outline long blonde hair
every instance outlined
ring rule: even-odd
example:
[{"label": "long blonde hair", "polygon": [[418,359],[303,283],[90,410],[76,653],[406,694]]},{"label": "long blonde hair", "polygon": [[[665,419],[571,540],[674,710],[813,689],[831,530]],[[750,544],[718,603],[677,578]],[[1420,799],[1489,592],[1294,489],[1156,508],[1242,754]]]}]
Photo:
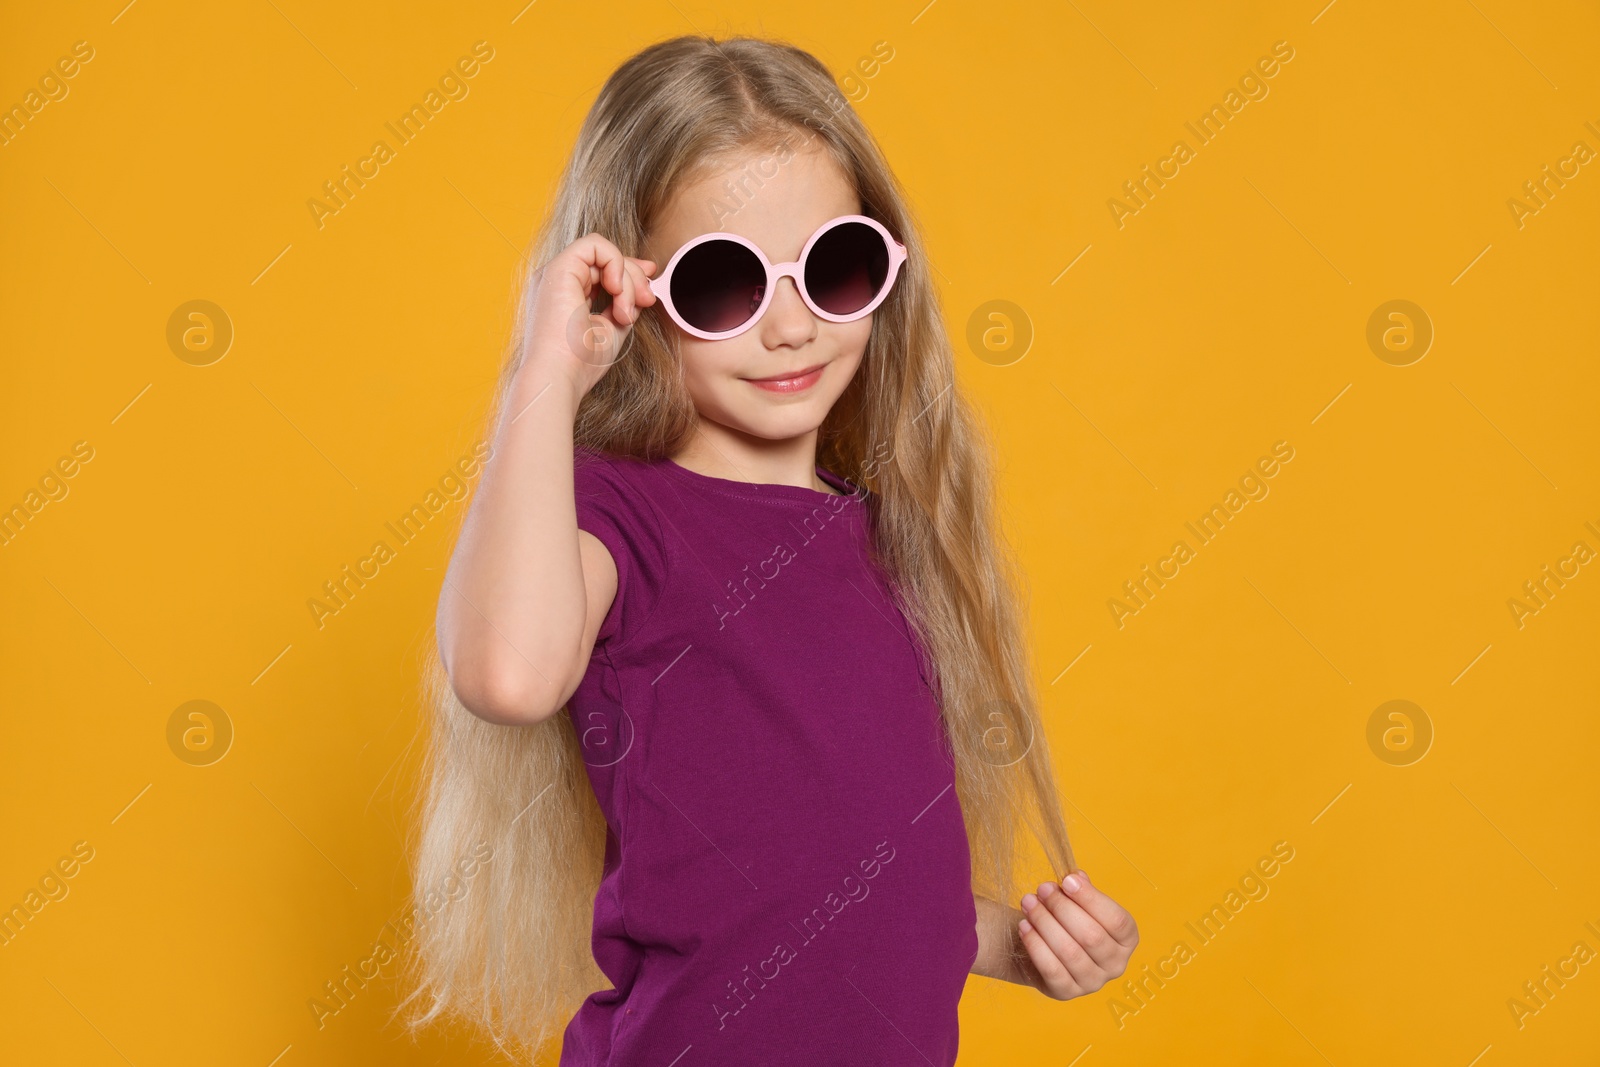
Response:
[{"label": "long blonde hair", "polygon": [[[768,39],[683,36],[653,44],[624,62],[608,79],[588,113],[526,267],[515,330],[488,424],[497,426],[529,324],[532,274],[576,238],[597,231],[633,257],[674,190],[719,158],[803,142],[827,150],[856,188],[864,213],[886,225],[910,255],[892,293],[877,309],[861,367],[820,428],[818,463],[869,489],[875,553],[927,655],[955,759],[957,792],[970,841],[973,893],[1009,904],[1014,899],[1019,827],[1042,845],[1055,876],[1075,868],[1039,710],[1023,627],[1025,594],[996,518],[990,443],[956,382],[953,354],[918,231],[899,186],[877,145],[820,61],[801,49]],[[454,1015],[480,1025],[505,1052],[531,1054],[562,1029],[587,994],[610,987],[591,956],[590,937],[606,833],[568,713],[528,726],[491,725],[462,707],[432,646],[424,680],[433,718],[412,874],[416,909],[481,840],[494,854],[447,908],[430,905],[410,944],[410,1025]],[[634,325],[627,352],[586,395],[576,413],[575,445],[646,459],[675,455],[695,431],[697,419],[663,315],[645,315]]]}]

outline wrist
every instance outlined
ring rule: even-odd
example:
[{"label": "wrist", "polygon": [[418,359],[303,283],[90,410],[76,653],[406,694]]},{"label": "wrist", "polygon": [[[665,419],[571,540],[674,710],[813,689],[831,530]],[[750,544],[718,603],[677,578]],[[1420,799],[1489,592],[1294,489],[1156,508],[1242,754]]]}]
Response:
[{"label": "wrist", "polygon": [[1041,979],[1022,941],[1020,930],[1014,920],[1010,925],[1010,936],[1004,950],[1003,959],[1006,970],[1005,981],[1042,991]]},{"label": "wrist", "polygon": [[528,358],[514,372],[502,417],[500,431],[505,432],[513,422],[520,422],[535,411],[547,418],[558,412],[570,422],[588,389],[571,374],[551,361]]},{"label": "wrist", "polygon": [[1002,977],[1005,981],[1043,991],[1042,980],[1022,939],[1022,934],[1018,924],[1025,914],[1019,909],[1007,906],[1005,910],[1007,935],[1001,946],[1000,963],[1004,972]]}]

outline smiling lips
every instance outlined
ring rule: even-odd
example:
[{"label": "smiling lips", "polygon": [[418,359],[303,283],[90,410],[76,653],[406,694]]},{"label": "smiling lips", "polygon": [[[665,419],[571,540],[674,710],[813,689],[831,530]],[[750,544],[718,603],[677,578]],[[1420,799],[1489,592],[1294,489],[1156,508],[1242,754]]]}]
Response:
[{"label": "smiling lips", "polygon": [[803,391],[817,382],[820,378],[826,364],[819,364],[809,368],[784,376],[756,379],[743,379],[758,387],[772,392],[789,393]]}]

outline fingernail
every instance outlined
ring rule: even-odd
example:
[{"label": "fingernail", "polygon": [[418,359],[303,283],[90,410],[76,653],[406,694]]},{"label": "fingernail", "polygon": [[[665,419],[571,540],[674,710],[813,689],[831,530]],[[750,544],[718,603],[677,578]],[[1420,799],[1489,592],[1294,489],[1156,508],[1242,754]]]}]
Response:
[{"label": "fingernail", "polygon": [[1046,899],[1057,890],[1057,886],[1053,883],[1047,882],[1041,884],[1037,891],[1039,898]]},{"label": "fingernail", "polygon": [[1069,874],[1063,880],[1062,884],[1070,891],[1076,892],[1081,888],[1081,884],[1078,878],[1075,874]]},{"label": "fingernail", "polygon": [[1019,921],[1019,930],[1024,934],[1033,929],[1031,923],[1025,918]]},{"label": "fingernail", "polygon": [[1038,905],[1039,900],[1032,892],[1024,895],[1021,901],[1022,908],[1025,912],[1029,912]]}]

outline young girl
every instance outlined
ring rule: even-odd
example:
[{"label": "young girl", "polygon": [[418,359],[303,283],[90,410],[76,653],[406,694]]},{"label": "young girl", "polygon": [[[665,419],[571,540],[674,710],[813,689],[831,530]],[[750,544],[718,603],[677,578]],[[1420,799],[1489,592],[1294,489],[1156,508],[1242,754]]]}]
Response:
[{"label": "young girl", "polygon": [[[506,1051],[528,1055],[564,1026],[561,1065],[953,1064],[960,997],[969,972],[1032,986],[1059,1000],[1083,995],[1122,973],[1139,936],[1132,918],[1074,867],[1028,662],[1018,588],[995,521],[988,447],[960,390],[924,247],[886,160],[821,63],[800,49],[762,39],[682,37],[645,48],[610,76],[588,115],[540,236],[497,404],[493,454],[465,521],[441,593],[433,693],[437,709],[413,882],[428,918],[416,933],[415,1021],[456,1014],[482,1025]],[[1019,828],[1027,827],[1062,877],[1012,905]]]}]

